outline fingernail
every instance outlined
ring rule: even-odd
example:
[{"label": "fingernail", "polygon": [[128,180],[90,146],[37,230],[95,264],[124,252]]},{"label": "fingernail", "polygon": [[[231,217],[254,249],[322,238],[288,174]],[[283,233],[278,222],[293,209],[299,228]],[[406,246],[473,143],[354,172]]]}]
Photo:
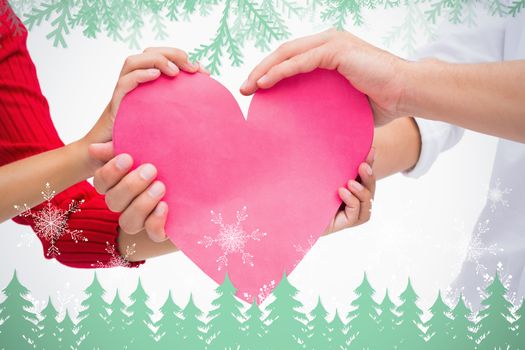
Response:
[{"label": "fingernail", "polygon": [[178,72],[178,68],[173,62],[169,61],[168,62],[168,68],[172,73],[176,73]]},{"label": "fingernail", "polygon": [[126,170],[130,168],[132,164],[132,159],[130,155],[126,154],[121,154],[117,156],[115,164],[116,164],[116,167],[120,170]]},{"label": "fingernail", "polygon": [[154,211],[154,214],[158,216],[162,216],[165,212],[166,208],[166,203],[164,202],[159,202]]},{"label": "fingernail", "polygon": [[246,80],[242,83],[241,88],[241,90],[246,90],[248,88],[249,82],[250,81]]},{"label": "fingernail", "polygon": [[187,63],[188,68],[194,70],[194,69],[198,69],[199,67],[199,65],[193,62],[189,61]]},{"label": "fingernail", "polygon": [[154,177],[156,173],[156,169],[153,165],[149,164],[146,164],[142,166],[139,172],[140,176],[145,180],[150,180]]},{"label": "fingernail", "polygon": [[163,194],[165,189],[163,184],[162,183],[157,181],[158,182],[153,183],[148,190],[148,192],[151,196],[155,198],[159,197]]},{"label": "fingernail", "polygon": [[154,76],[159,74],[160,71],[159,70],[155,68],[150,68],[152,69],[148,69],[147,72],[150,76]]},{"label": "fingernail", "polygon": [[197,62],[197,63],[199,67],[199,68],[202,72],[207,74],[209,75],[210,73],[208,69],[202,64],[198,61]]},{"label": "fingernail", "polygon": [[269,79],[266,75],[262,77],[257,81],[258,86],[259,85],[263,85],[269,81]]},{"label": "fingernail", "polygon": [[89,145],[90,147],[99,148],[103,146],[105,144],[103,143],[93,143]]},{"label": "fingernail", "polygon": [[351,186],[354,190],[358,191],[362,191],[364,189],[363,185],[356,181],[352,180],[350,183],[350,188]]},{"label": "fingernail", "polygon": [[363,166],[367,174],[370,176],[373,174],[373,171],[371,167],[368,163],[364,163],[364,166]]},{"label": "fingernail", "polygon": [[349,198],[351,195],[351,193],[345,188],[341,187],[340,189],[339,187],[339,192],[341,197]]}]

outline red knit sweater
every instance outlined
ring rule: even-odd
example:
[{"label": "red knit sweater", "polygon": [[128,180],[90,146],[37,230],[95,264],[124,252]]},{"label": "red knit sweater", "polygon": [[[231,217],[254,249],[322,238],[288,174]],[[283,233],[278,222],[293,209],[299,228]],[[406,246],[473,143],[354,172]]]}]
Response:
[{"label": "red knit sweater", "polygon": [[[6,0],[0,0],[0,166],[33,155],[63,146],[51,120],[48,104],[41,92],[35,68],[26,46],[27,30],[9,6]],[[119,214],[111,212],[106,206],[103,196],[99,195],[88,182],[83,181],[58,194],[51,200],[51,204],[62,210],[67,210],[72,200],[84,200],[79,212],[70,213],[67,222],[69,230],[82,230],[82,234],[87,240],[74,241],[70,234],[61,235],[55,245],[59,253],[54,255],[58,261],[68,266],[80,268],[123,266],[134,267],[139,265],[143,262],[129,263],[121,257],[116,243]],[[51,243],[36,226],[35,220],[30,217],[17,216],[13,220],[18,223],[31,226],[42,242],[45,258],[52,258],[48,251]],[[47,203],[32,208],[33,213],[42,210]]]}]

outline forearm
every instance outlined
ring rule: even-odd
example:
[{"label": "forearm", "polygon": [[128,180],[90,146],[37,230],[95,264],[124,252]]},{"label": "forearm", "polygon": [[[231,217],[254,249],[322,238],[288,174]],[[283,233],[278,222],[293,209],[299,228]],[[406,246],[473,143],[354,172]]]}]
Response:
[{"label": "forearm", "polygon": [[383,126],[376,128],[374,137],[373,146],[375,149],[375,160],[373,165],[373,169],[376,177],[378,179],[400,172],[408,170],[415,166],[419,158],[421,144],[419,130],[416,123],[413,118],[406,117],[397,119]]},{"label": "forearm", "polygon": [[453,64],[432,60],[407,64],[407,74],[401,79],[405,79],[405,88],[399,107],[402,113],[408,115],[416,115],[423,118],[442,121],[480,132],[520,142],[525,142],[525,61],[514,61],[479,64]]},{"label": "forearm", "polygon": [[[41,192],[44,188],[46,181],[50,183],[54,191],[58,193],[92,176],[93,170],[91,160],[87,159],[87,152],[82,140],[72,144],[33,156],[0,167],[0,191],[2,200],[0,202],[0,222],[15,216],[20,213],[14,208],[15,203],[21,205],[25,204],[29,207],[34,207],[43,201]],[[134,235],[130,235],[118,228],[118,236],[117,240],[119,251],[124,255],[129,247],[133,247],[134,254],[128,257],[129,261],[135,262],[170,253],[178,250],[169,240],[159,243],[153,242],[144,231]],[[86,227],[78,227],[87,232]],[[85,213],[81,211],[77,216]]]},{"label": "forearm", "polygon": [[19,214],[13,205],[26,205],[31,208],[43,202],[41,191],[45,188],[45,183],[50,183],[52,190],[58,193],[93,175],[94,165],[88,156],[86,143],[82,140],[71,144],[10,163],[0,167],[0,223]]}]

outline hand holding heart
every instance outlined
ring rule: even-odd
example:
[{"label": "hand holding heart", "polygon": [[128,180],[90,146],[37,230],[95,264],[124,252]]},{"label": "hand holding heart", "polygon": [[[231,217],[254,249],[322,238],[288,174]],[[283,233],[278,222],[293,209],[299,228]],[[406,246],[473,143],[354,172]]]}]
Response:
[{"label": "hand holding heart", "polygon": [[[157,240],[166,220],[170,239],[216,281],[221,281],[226,266],[233,282],[253,271],[245,268],[265,260],[262,252],[274,249],[265,265],[268,272],[253,270],[254,276],[247,278],[241,289],[246,299],[257,295],[257,288],[278,277],[284,271],[291,271],[304,255],[287,253],[288,249],[265,242],[255,249],[254,255],[243,250],[247,240],[259,241],[268,234],[257,229],[247,236],[242,223],[252,214],[260,221],[249,220],[247,225],[262,224],[272,233],[273,241],[277,237],[290,244],[302,244],[302,236],[309,234],[314,242],[324,229],[329,232],[368,221],[375,182],[372,171],[373,154],[358,168],[359,162],[366,159],[364,151],[370,148],[372,125],[367,118],[368,103],[365,96],[358,94],[339,74],[319,72],[283,82],[266,94],[258,94],[252,102],[247,122],[243,121],[237,105],[227,90],[212,80],[184,74],[173,81],[166,79],[133,92],[121,108],[114,133],[116,151],[134,154],[138,163],[149,161],[160,166],[159,181],[151,182],[157,175],[157,170],[150,164],[145,164],[128,173],[132,160],[129,155],[121,155],[97,171],[94,184],[109,198],[108,206],[117,211],[125,210],[120,221],[132,232],[145,227],[157,232]],[[221,237],[226,232],[239,234],[243,245],[235,249],[224,245]],[[203,234],[202,230],[210,230],[207,211],[211,213],[211,222],[220,226],[218,239]],[[363,185],[351,179],[339,190],[339,197],[335,202],[329,190],[358,175]],[[215,261],[201,257],[212,244],[220,246],[222,253],[216,250],[208,256],[219,256]],[[231,217],[233,208],[238,208],[235,225],[223,223],[222,213]],[[242,253],[242,262],[228,263],[230,253]],[[288,216],[285,220],[271,219],[278,213]],[[159,156],[159,147],[167,147],[165,156]],[[201,184],[208,185],[212,189],[202,193]],[[167,215],[167,202],[176,209]],[[183,164],[177,168],[170,163],[175,159]],[[214,162],[215,157],[224,162],[222,167]],[[344,204],[334,217],[334,213],[342,200]],[[106,154],[113,154],[110,146],[106,144]],[[158,137],[161,143],[152,145],[152,140]],[[307,203],[316,198],[320,204]],[[167,191],[166,202],[160,200]],[[183,190],[168,191],[179,186]],[[252,177],[253,184],[245,182]],[[327,228],[330,215],[333,219]],[[249,215],[246,208],[247,203],[250,207]],[[351,105],[354,111],[346,111]],[[191,120],[197,125],[188,125]]]},{"label": "hand holding heart", "polygon": [[[106,195],[106,201],[110,209],[122,213],[119,220],[120,226],[126,233],[134,234],[144,229],[155,243],[166,239],[164,225],[168,208],[167,204],[161,200],[165,192],[165,185],[160,181],[154,181],[158,170],[151,164],[143,164],[132,171],[133,159],[128,153],[114,156],[113,145],[110,141],[115,116],[122,98],[140,84],[157,79],[160,75],[175,76],[180,69],[190,72],[200,71],[207,73],[200,65],[194,66],[188,61],[188,56],[182,50],[166,48],[148,48],[141,54],[128,57],[123,67],[112,99],[99,121],[88,135],[93,143],[89,149],[92,158],[97,162],[94,183],[98,192]],[[343,203],[326,229],[325,234],[331,233],[361,224],[369,220],[371,203],[375,189],[375,180],[371,172],[373,158],[371,153],[367,159],[359,168],[361,184],[350,178],[345,187],[338,188],[338,193]],[[132,259],[137,260],[143,258],[139,251]],[[250,78],[257,76],[251,73]]]},{"label": "hand holding heart", "polygon": [[124,96],[139,85],[156,79],[162,74],[173,77],[177,75],[181,70],[189,73],[200,72],[207,73],[206,69],[202,67],[197,63],[193,64],[188,60],[188,56],[184,51],[173,48],[158,47],[160,48],[146,48],[143,53],[131,56],[126,59],[121,71],[111,99],[97,122],[94,126],[83,138],[83,143],[93,144],[90,148],[91,154],[96,161],[92,164],[93,172],[107,162],[111,157],[110,149],[100,144],[108,142],[112,139],[113,126],[119,106]]},{"label": "hand holding heart", "polygon": [[362,40],[348,32],[331,29],[320,33],[293,40],[285,43],[263,60],[253,70],[241,88],[241,93],[248,95],[253,93],[259,88],[263,89],[270,88],[282,79],[301,73],[309,72],[317,68],[336,70],[348,80],[356,88],[368,96],[374,115],[374,119],[377,126],[383,125],[397,118],[410,115],[403,110],[404,81],[407,77],[407,62],[388,52],[380,49]]},{"label": "hand holding heart", "polygon": [[[110,210],[122,213],[119,219],[120,228],[130,234],[136,234],[146,226],[149,237],[154,241],[160,241],[165,239],[164,226],[167,208],[166,203],[160,202],[165,190],[161,182],[155,182],[156,170],[152,164],[145,164],[137,171],[127,175],[133,164],[133,160],[129,155],[123,154],[114,157],[113,147],[111,142],[115,118],[120,104],[124,96],[140,84],[155,80],[162,74],[172,77],[176,76],[181,70],[189,73],[200,72],[208,74],[206,69],[197,64],[189,62],[187,53],[179,49],[159,47],[160,48],[148,48],[141,54],[129,56],[126,60],[121,71],[111,100],[96,124],[84,138],[84,143],[90,144],[88,150],[91,160],[90,167],[94,173],[94,184],[97,191],[105,196],[106,201]],[[155,208],[157,215],[150,215]]]}]

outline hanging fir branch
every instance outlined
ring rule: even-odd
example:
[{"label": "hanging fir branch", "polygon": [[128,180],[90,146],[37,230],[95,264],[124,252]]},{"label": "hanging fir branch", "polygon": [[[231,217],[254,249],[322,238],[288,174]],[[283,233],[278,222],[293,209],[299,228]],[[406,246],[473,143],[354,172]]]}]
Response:
[{"label": "hanging fir branch", "polygon": [[56,47],[67,47],[66,36],[74,29],[81,29],[86,38],[94,38],[103,33],[112,39],[127,43],[130,48],[139,49],[142,45],[142,29],[147,22],[157,40],[166,40],[169,36],[166,21],[189,21],[196,16],[209,16],[220,6],[222,15],[210,43],[198,46],[192,53],[193,58],[207,61],[214,74],[219,74],[226,55],[234,67],[243,63],[242,49],[249,43],[262,51],[271,50],[274,42],[288,38],[291,32],[288,20],[308,18],[313,21],[319,15],[320,19],[342,30],[351,26],[363,26],[366,21],[366,10],[372,10],[380,7],[386,10],[403,8],[406,12],[402,24],[395,26],[386,34],[384,41],[388,45],[400,40],[407,54],[413,52],[421,31],[428,38],[433,38],[434,27],[441,18],[453,23],[464,23],[470,26],[476,25],[476,12],[481,9],[494,16],[517,16],[525,7],[525,0],[491,0],[482,3],[476,0],[306,0],[304,7],[293,0],[119,0],[45,0],[39,1],[22,0],[12,3],[30,30],[46,21],[53,27],[47,36]]},{"label": "hanging fir branch", "polygon": [[521,10],[525,9],[525,0],[515,0],[510,4],[509,8],[509,12],[512,16],[516,16]]},{"label": "hanging fir branch", "polygon": [[71,27],[82,26],[84,27],[83,34],[88,38],[96,38],[97,33],[100,32],[100,25],[101,21],[99,17],[101,13],[101,9],[100,6],[103,2],[95,1],[83,0],[80,9],[76,14],[72,16],[71,22],[69,23]]},{"label": "hanging fir branch", "polygon": [[43,20],[48,21],[54,13],[55,15],[51,21],[51,25],[55,28],[45,37],[52,40],[54,46],[58,46],[67,47],[67,46],[64,36],[70,33],[69,24],[72,20],[71,11],[75,4],[73,0],[62,0],[48,3],[42,3],[40,7],[34,7],[31,12],[27,16],[25,23],[30,31],[35,24],[40,25]]},{"label": "hanging fir branch", "polygon": [[[327,7],[321,14],[321,19],[324,21],[331,21],[334,26],[339,30],[343,30],[347,24],[347,19],[351,14],[353,25],[358,26],[362,26],[364,23],[364,18],[362,12],[364,8],[371,9],[375,9],[380,2],[376,0],[326,0],[323,4]],[[395,3],[391,2],[392,6]]]},{"label": "hanging fir branch", "polygon": [[210,61],[207,67],[211,74],[219,74],[219,68],[221,65],[221,61],[223,54],[223,47],[226,47],[226,49],[233,66],[240,66],[243,62],[243,57],[239,47],[235,39],[232,37],[229,26],[228,21],[231,8],[231,0],[226,0],[218,30],[212,42],[208,45],[202,45],[189,54],[190,59],[194,61],[200,61],[206,58]]},{"label": "hanging fir branch", "polygon": [[404,51],[409,55],[413,54],[416,50],[417,36],[421,31],[430,41],[434,36],[434,29],[429,22],[425,18],[425,13],[420,9],[419,5],[409,0],[405,0],[405,4],[407,10],[404,18],[402,24],[393,27],[384,38],[383,41],[386,46],[392,46],[397,41],[401,41]]},{"label": "hanging fir branch", "polygon": [[119,10],[121,5],[120,1],[114,0],[110,2],[108,0],[104,0],[100,2],[100,16],[103,27],[106,32],[108,37],[115,41],[123,39],[120,33],[122,28],[119,19],[121,15]]}]

